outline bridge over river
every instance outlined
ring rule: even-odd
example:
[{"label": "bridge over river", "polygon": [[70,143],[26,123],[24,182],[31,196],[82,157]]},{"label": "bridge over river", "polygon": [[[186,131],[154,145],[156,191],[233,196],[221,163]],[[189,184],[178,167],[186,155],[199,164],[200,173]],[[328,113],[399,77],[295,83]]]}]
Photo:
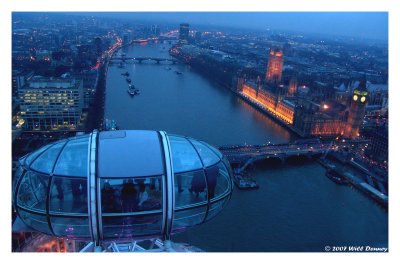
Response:
[{"label": "bridge over river", "polygon": [[246,169],[246,167],[257,161],[261,160],[272,159],[270,158],[278,159],[282,161],[289,157],[298,156],[314,157],[324,155],[330,151],[336,151],[345,148],[351,148],[360,144],[368,143],[370,141],[364,140],[349,140],[325,142],[321,142],[316,140],[317,141],[305,142],[296,142],[284,144],[275,144],[253,145],[245,145],[223,146],[219,147],[219,149],[227,158],[230,163],[238,166],[237,172],[240,172]]},{"label": "bridge over river", "polygon": [[149,57],[129,57],[124,56],[120,57],[114,57],[110,60],[113,61],[119,61],[123,62],[130,61],[136,61],[140,63],[141,63],[144,61],[154,61],[158,64],[160,64],[160,62],[169,62],[173,64],[179,63],[180,62],[176,59],[172,58],[167,58]]}]

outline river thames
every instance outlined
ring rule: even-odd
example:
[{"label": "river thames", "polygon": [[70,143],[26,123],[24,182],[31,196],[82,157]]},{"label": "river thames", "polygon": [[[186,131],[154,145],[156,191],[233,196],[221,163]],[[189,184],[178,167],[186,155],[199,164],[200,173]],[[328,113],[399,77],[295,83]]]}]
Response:
[{"label": "river thames", "polygon": [[[256,165],[251,172],[261,187],[257,190],[243,192],[235,187],[230,201],[221,213],[209,222],[172,237],[173,242],[186,242],[209,252],[325,252],[325,246],[388,246],[388,212],[362,193],[348,186],[338,186],[325,176],[325,169],[314,161],[302,160],[292,160],[282,164],[267,162]],[[105,118],[115,120],[120,129],[162,130],[172,134],[180,134],[202,140],[216,146],[231,144],[245,144],[284,143],[297,139],[295,135],[252,107],[228,90],[203,77],[188,65],[180,64],[167,64],[145,61],[141,64],[129,62],[121,69],[117,63],[108,68],[105,107]],[[168,50],[171,44],[163,43],[153,43],[145,45],[134,45],[120,50],[128,57],[152,57],[169,58]],[[128,84],[121,74],[129,71],[133,83],[140,91],[140,95],[132,97],[127,93]]]}]

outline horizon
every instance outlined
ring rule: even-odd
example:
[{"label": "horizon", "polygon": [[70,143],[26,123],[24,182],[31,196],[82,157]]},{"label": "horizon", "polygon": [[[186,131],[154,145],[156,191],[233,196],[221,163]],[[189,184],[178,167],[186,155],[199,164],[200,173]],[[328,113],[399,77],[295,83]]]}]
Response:
[{"label": "horizon", "polygon": [[134,21],[165,23],[188,23],[194,26],[226,27],[240,29],[274,31],[279,31],[291,33],[301,33],[305,34],[338,37],[347,37],[359,40],[368,40],[388,43],[388,12],[280,12],[191,12],[136,12],[90,12],[85,11],[81,12],[43,12],[13,12],[13,19],[15,14],[43,14],[58,13],[68,15],[91,15],[99,18],[120,19]]}]

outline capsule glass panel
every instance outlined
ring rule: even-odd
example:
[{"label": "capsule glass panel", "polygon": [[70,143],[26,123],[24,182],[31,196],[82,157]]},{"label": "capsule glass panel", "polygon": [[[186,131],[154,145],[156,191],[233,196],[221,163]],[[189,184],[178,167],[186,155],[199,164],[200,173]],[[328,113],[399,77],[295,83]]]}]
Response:
[{"label": "capsule glass panel", "polygon": [[168,136],[171,144],[171,148],[173,164],[174,172],[176,173],[195,170],[202,168],[202,164],[200,159],[194,148],[190,142],[186,139],[182,137],[172,136]]},{"label": "capsule glass panel", "polygon": [[59,143],[52,146],[41,154],[41,155],[36,158],[31,165],[31,168],[37,171],[48,174],[52,173],[54,165],[58,157],[58,155],[62,148],[65,144],[65,140],[64,142]]},{"label": "capsule glass panel", "polygon": [[89,222],[88,217],[79,217],[55,216],[50,218],[50,219],[55,236],[60,236],[67,237],[73,239],[85,239],[85,238],[89,239],[90,237]]},{"label": "capsule glass panel", "polygon": [[89,136],[81,138],[75,140],[71,140],[64,148],[58,159],[57,163],[54,170],[54,174],[56,175],[75,176],[86,177],[87,173],[88,154],[88,150]]},{"label": "capsule glass panel", "polygon": [[221,162],[216,165],[210,167],[206,169],[207,171],[207,179],[210,199],[218,198],[219,197],[228,194],[231,190],[230,179],[229,174],[226,168],[222,162]]},{"label": "capsule glass panel", "polygon": [[220,162],[220,157],[219,157],[207,146],[206,145],[195,140],[190,140],[196,149],[202,160],[204,166],[208,167],[208,166],[216,164],[219,160]]},{"label": "capsule glass panel", "polygon": [[47,194],[47,189],[49,178],[47,175],[43,175],[30,171],[25,173],[20,185],[19,190],[17,196],[17,204],[22,207],[43,212],[45,211],[46,202]]},{"label": "capsule glass panel", "polygon": [[101,196],[102,212],[105,213],[122,213],[122,207],[121,198],[120,198],[122,186],[121,186],[123,181],[121,180],[102,180],[101,185]]},{"label": "capsule glass panel", "polygon": [[201,143],[205,145],[209,148],[221,159],[223,158],[223,155],[222,154],[218,149],[211,145],[206,143],[207,142],[200,141]]},{"label": "capsule glass panel", "polygon": [[161,176],[156,177],[127,179],[101,179],[101,192],[102,210],[103,214],[122,213],[126,213],[144,211],[161,210],[162,204],[162,180]]},{"label": "capsule glass panel", "polygon": [[111,216],[103,216],[103,239],[110,240],[126,240],[133,239],[140,236],[158,236],[161,234],[162,222],[162,213],[142,214],[135,213],[137,215]]},{"label": "capsule glass panel", "polygon": [[[34,161],[40,154],[51,146],[52,145],[47,145],[34,152],[28,155],[25,160],[26,165],[31,165],[32,161]],[[21,164],[24,164],[22,161]]]},{"label": "capsule glass panel", "polygon": [[25,171],[23,167],[24,166],[19,165],[17,168],[17,169],[14,175],[13,184],[13,190],[15,189],[16,185],[17,184],[19,179]]},{"label": "capsule glass panel", "polygon": [[225,204],[228,200],[227,198],[220,200],[211,204],[208,213],[206,222],[207,221],[208,221],[216,216],[223,208]]},{"label": "capsule glass panel", "polygon": [[185,207],[207,201],[206,182],[203,170],[194,171],[183,173],[175,174],[175,180],[174,178],[175,186],[175,208],[180,208]]},{"label": "capsule glass panel", "polygon": [[59,177],[53,176],[51,184],[50,201],[50,205],[49,209],[50,213],[57,213],[62,214],[66,213],[73,214],[86,214],[86,216],[88,212],[87,203],[87,180],[79,178]]},{"label": "capsule glass panel", "polygon": [[131,239],[140,236],[152,236],[161,234],[162,222],[162,204],[163,176],[157,176],[155,177],[138,177],[127,179],[101,179],[101,186],[102,219],[103,235],[103,239]]},{"label": "capsule glass panel", "polygon": [[200,224],[204,221],[204,219],[206,212],[207,206],[200,206],[202,207],[198,207],[187,209],[176,211],[175,212],[173,226],[173,232],[176,233],[184,231],[188,228]]},{"label": "capsule glass panel", "polygon": [[49,228],[48,222],[47,221],[47,217],[44,215],[28,212],[22,209],[19,210],[19,215],[22,221],[28,226],[40,232],[42,232],[48,234],[52,234]]}]

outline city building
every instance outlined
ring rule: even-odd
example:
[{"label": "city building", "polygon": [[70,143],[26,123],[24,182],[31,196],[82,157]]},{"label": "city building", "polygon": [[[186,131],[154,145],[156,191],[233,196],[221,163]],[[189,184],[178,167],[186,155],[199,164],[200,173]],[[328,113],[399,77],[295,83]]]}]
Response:
[{"label": "city building", "polygon": [[328,106],[327,104],[321,105],[304,98],[300,100],[296,106],[294,115],[293,130],[298,134],[303,137],[317,136],[332,137],[343,134],[344,124],[344,111],[347,107],[339,105],[337,109],[330,110],[329,108],[333,108],[332,104]]},{"label": "city building", "polygon": [[365,111],[365,107],[367,103],[368,96],[368,92],[366,86],[366,79],[364,78],[359,84],[358,88],[353,91],[353,93],[349,109],[349,112],[344,132],[344,136],[350,138],[357,138],[359,135],[359,131],[361,126],[364,119]]},{"label": "city building", "polygon": [[189,38],[189,24],[187,23],[182,23],[180,24],[179,35],[179,44],[183,45],[188,44]]},{"label": "city building", "polygon": [[81,251],[123,251],[124,243],[134,243],[150,239],[157,239],[164,245],[161,250],[170,250],[170,236],[210,220],[216,216],[229,201],[232,191],[232,172],[229,162],[217,149],[204,142],[177,135],[169,135],[162,131],[128,130],[116,130],[91,133],[51,143],[21,158],[14,180],[13,203],[17,216],[13,224],[13,232],[34,231],[48,235],[79,241],[85,241],[88,246]]},{"label": "city building", "polygon": [[29,131],[36,130],[65,130],[76,129],[80,122],[83,105],[83,81],[64,75],[60,78],[35,76],[28,82],[19,89],[21,118],[25,121],[24,129]]},{"label": "city building", "polygon": [[96,52],[96,54],[98,57],[101,56],[101,55],[103,51],[102,43],[102,39],[100,37],[96,37],[94,41]]},{"label": "city building", "polygon": [[366,88],[368,92],[368,105],[375,105],[380,106],[382,110],[387,110],[388,108],[388,85],[386,84],[373,84],[369,82],[367,82]]},{"label": "city building", "polygon": [[282,77],[283,63],[284,58],[283,57],[283,52],[281,51],[277,48],[271,48],[269,52],[269,56],[266,74],[266,81],[272,83],[278,83],[280,82]]},{"label": "city building", "polygon": [[250,100],[255,103],[260,107],[284,122],[288,124],[293,124],[294,112],[295,108],[295,104],[288,99],[281,98],[279,94],[277,94],[270,90],[265,89],[261,84],[256,84],[252,82],[248,81],[244,82],[241,87],[238,88],[240,89],[239,93]]},{"label": "city building", "polygon": [[202,32],[200,31],[196,31],[195,36],[195,43],[198,44],[201,42],[202,34]]},{"label": "city building", "polygon": [[388,127],[387,122],[385,125],[371,129],[365,133],[365,137],[371,140],[371,141],[366,150],[365,153],[367,155],[374,160],[380,162],[387,163],[388,161]]},{"label": "city building", "polygon": [[83,107],[84,109],[88,109],[93,105],[94,101],[95,95],[98,79],[98,70],[92,70],[90,71],[84,71],[80,74],[74,74],[75,78],[82,80],[83,92]]},{"label": "city building", "polygon": [[12,96],[13,98],[17,98],[18,96],[18,91],[20,88],[20,87],[24,86],[25,82],[30,80],[33,77],[34,73],[33,71],[25,70],[26,71],[13,70],[12,73]]}]

